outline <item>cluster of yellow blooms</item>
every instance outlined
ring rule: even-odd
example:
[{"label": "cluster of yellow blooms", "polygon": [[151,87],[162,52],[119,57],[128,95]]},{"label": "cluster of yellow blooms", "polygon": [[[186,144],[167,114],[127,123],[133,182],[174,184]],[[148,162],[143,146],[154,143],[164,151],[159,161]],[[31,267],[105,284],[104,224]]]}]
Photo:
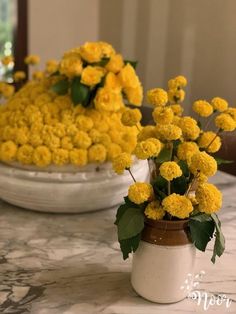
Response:
[{"label": "cluster of yellow blooms", "polygon": [[[136,106],[140,106],[142,99],[142,87],[133,67],[124,61],[121,55],[115,52],[112,46],[104,42],[87,43],[82,46],[66,52],[60,62],[49,60],[46,64],[45,71],[34,71],[33,79],[25,84],[14,95],[14,87],[4,83],[0,83],[0,92],[7,100],[0,108],[0,160],[7,163],[16,162],[25,165],[35,165],[39,167],[45,167],[52,164],[59,166],[69,164],[83,166],[89,163],[101,163],[114,160],[119,154],[123,153],[124,158],[128,156],[125,167],[130,167],[132,161],[129,157],[136,147],[138,130],[140,127],[141,114],[139,109],[132,109],[127,108],[123,99],[124,94],[128,102]],[[69,92],[59,96],[51,87],[65,76],[70,80],[75,76],[79,76],[82,83],[92,90],[96,84],[103,83],[97,89],[93,103],[86,108],[79,104],[74,107]],[[40,59],[37,55],[31,55],[25,58],[25,63],[35,65],[39,63]],[[19,71],[14,74],[14,80],[17,82],[25,80],[25,72]],[[13,60],[4,60],[8,63]],[[131,120],[134,115],[135,121]],[[105,65],[101,64],[105,60]]]},{"label": "cluster of yellow blooms", "polygon": [[[222,203],[222,197],[221,193],[214,185],[207,183],[208,177],[213,176],[217,170],[217,163],[214,157],[209,155],[218,151],[221,146],[221,139],[219,134],[224,131],[233,131],[236,127],[236,108],[230,108],[226,100],[218,97],[213,98],[211,102],[200,100],[194,102],[192,107],[199,117],[208,118],[215,115],[215,124],[218,129],[217,132],[202,130],[198,121],[189,116],[182,116],[183,109],[180,103],[184,100],[185,94],[183,89],[187,83],[186,77],[178,76],[168,82],[168,92],[158,87],[147,92],[147,98],[149,103],[154,106],[153,115],[153,119],[156,125],[149,125],[142,128],[138,135],[138,142],[134,151],[134,155],[139,159],[144,159],[151,160],[155,166],[154,175],[162,178],[166,183],[165,197],[158,197],[150,184],[146,183],[136,182],[130,186],[128,193],[128,198],[134,203],[139,205],[144,204],[145,208],[144,212],[147,217],[155,220],[173,216],[180,219],[188,218],[193,211],[203,212],[209,214],[219,210]],[[113,163],[113,168],[118,174],[122,174],[126,168],[130,171],[131,161],[131,156],[122,154],[117,156]],[[122,119],[123,124],[131,126],[137,125],[140,120],[139,116],[133,109],[123,114]],[[181,178],[187,179],[186,192],[179,194],[175,192],[175,186],[171,183]],[[189,194],[195,182],[197,183],[196,198]],[[161,157],[158,159],[163,153],[169,153],[168,158],[163,161]],[[184,168],[180,167],[182,162],[187,169],[188,175],[184,174]],[[160,189],[157,184],[156,189]],[[206,126],[210,123],[207,121]]]}]

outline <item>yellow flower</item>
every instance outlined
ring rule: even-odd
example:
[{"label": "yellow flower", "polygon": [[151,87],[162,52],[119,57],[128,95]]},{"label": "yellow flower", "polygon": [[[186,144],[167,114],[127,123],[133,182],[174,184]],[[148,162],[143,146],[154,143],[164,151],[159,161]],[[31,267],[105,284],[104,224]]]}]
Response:
[{"label": "yellow flower", "polygon": [[160,170],[160,175],[165,179],[168,181],[171,181],[176,178],[181,176],[182,175],[182,171],[178,164],[177,163],[173,161],[168,161],[170,162],[166,162],[162,163],[159,170]]},{"label": "yellow flower", "polygon": [[230,107],[226,110],[226,112],[224,113],[230,114],[232,118],[236,121],[236,108]]},{"label": "yellow flower", "polygon": [[94,124],[92,119],[84,115],[78,115],[75,121],[76,125],[76,126],[78,129],[86,132],[93,128],[93,126]]},{"label": "yellow flower", "polygon": [[128,197],[133,203],[137,204],[141,204],[147,201],[152,199],[153,195],[153,189],[151,184],[139,182],[136,182],[129,187],[128,193]]},{"label": "yellow flower", "polygon": [[189,195],[187,196],[188,198],[191,202],[193,206],[199,205],[198,204],[198,202],[195,195],[191,194],[193,195]]},{"label": "yellow flower", "polygon": [[178,76],[174,78],[169,80],[168,83],[168,88],[171,89],[182,88],[186,86],[187,84],[187,79],[185,77],[180,75],[181,76]]},{"label": "yellow flower", "polygon": [[98,44],[99,45],[102,52],[103,57],[105,58],[109,58],[116,53],[115,52],[115,51],[113,47],[111,47],[113,46],[107,43],[108,42],[99,41]]},{"label": "yellow flower", "polygon": [[134,68],[128,63],[121,69],[121,70],[118,75],[118,77],[122,85],[122,87],[127,88],[134,88],[140,85],[140,83],[138,77],[135,72]]},{"label": "yellow flower", "polygon": [[36,71],[32,73],[32,78],[35,80],[39,81],[43,79],[44,77],[44,73],[41,71]]},{"label": "yellow flower", "polygon": [[181,160],[188,161],[188,162],[190,161],[192,156],[199,151],[198,145],[194,142],[184,142],[180,144],[179,143],[177,150],[177,157]]},{"label": "yellow flower", "polygon": [[221,112],[225,111],[228,107],[228,103],[225,99],[218,97],[216,97],[211,100],[212,107],[213,105],[214,110],[216,110],[220,112]]},{"label": "yellow flower", "polygon": [[41,167],[45,167],[51,164],[51,160],[52,158],[50,150],[45,146],[39,146],[34,150],[33,155],[33,162],[36,166]]},{"label": "yellow flower", "polygon": [[124,125],[127,126],[133,126],[137,125],[140,121],[142,117],[141,113],[139,109],[127,109],[127,110],[123,112],[121,120]]},{"label": "yellow flower", "polygon": [[114,159],[115,158],[122,153],[122,149],[121,149],[120,145],[119,145],[115,143],[110,143],[107,148],[107,158],[109,161],[113,161]]},{"label": "yellow flower", "polygon": [[183,112],[183,109],[181,105],[177,104],[174,104],[170,105],[171,110],[173,111],[174,115],[181,116]]},{"label": "yellow flower", "polygon": [[121,84],[118,78],[114,73],[110,72],[106,75],[105,81],[105,85],[103,86],[109,89],[115,89],[121,91]]},{"label": "yellow flower", "polygon": [[37,55],[28,55],[24,60],[25,63],[29,65],[35,65],[39,63],[40,61],[40,57]]},{"label": "yellow flower", "polygon": [[123,67],[124,65],[123,59],[121,55],[122,54],[115,54],[113,55],[112,55],[108,63],[106,64],[105,68],[109,71],[115,73],[119,72]]},{"label": "yellow flower", "polygon": [[183,219],[189,217],[189,214],[193,211],[193,207],[191,201],[185,196],[174,193],[164,198],[164,200],[162,202],[163,207],[165,211],[166,211],[173,216],[178,218]]},{"label": "yellow flower", "polygon": [[83,67],[82,61],[79,57],[75,56],[70,56],[72,57],[66,57],[62,59],[60,64],[59,69],[60,73],[65,75],[70,78],[76,76],[80,75],[82,73]]},{"label": "yellow flower", "polygon": [[43,144],[43,141],[40,134],[38,133],[36,133],[30,132],[29,137],[29,143],[34,147],[35,147],[39,146]]},{"label": "yellow flower", "polygon": [[168,95],[166,91],[160,88],[156,88],[149,90],[147,93],[147,97],[148,103],[149,103],[155,106],[165,106],[168,100]]},{"label": "yellow flower", "polygon": [[123,152],[115,158],[114,159],[112,164],[113,168],[114,171],[118,174],[123,174],[125,170],[130,168],[132,164],[132,159],[130,154]]},{"label": "yellow flower", "polygon": [[172,89],[168,90],[168,100],[172,103],[181,102],[183,101],[185,97],[185,94],[184,90],[180,89],[179,89],[175,88],[177,89]]},{"label": "yellow flower", "polygon": [[14,60],[13,56],[9,55],[11,56],[6,56],[1,59],[1,63],[5,66],[8,66],[9,64],[14,62]]},{"label": "yellow flower", "polygon": [[17,151],[17,145],[12,141],[7,141],[3,143],[2,142],[0,149],[0,159],[5,162],[10,162],[15,160]]},{"label": "yellow flower", "polygon": [[13,74],[13,78],[15,82],[19,82],[25,79],[26,77],[26,76],[25,72],[21,71],[17,71]]},{"label": "yellow flower", "polygon": [[29,139],[29,132],[28,128],[23,127],[18,129],[17,129],[15,141],[18,145],[19,144],[23,145],[28,143]]},{"label": "yellow flower", "polygon": [[135,149],[134,153],[138,159],[142,159],[144,160],[152,157],[156,155],[157,151],[157,146],[153,142],[148,139],[144,141],[138,143]]},{"label": "yellow flower", "polygon": [[123,101],[122,96],[120,92],[116,90],[112,90],[108,88],[104,87],[105,88],[99,88],[94,100],[95,107],[97,110],[106,111],[118,111],[123,105]]},{"label": "yellow flower", "polygon": [[1,93],[4,98],[9,98],[13,95],[15,90],[14,86],[9,84],[3,83],[3,85],[1,87],[0,95]]},{"label": "yellow flower", "polygon": [[30,145],[23,145],[18,149],[17,153],[17,157],[16,155],[18,161],[23,164],[32,164],[33,160],[32,158],[34,150],[34,148]]},{"label": "yellow flower", "polygon": [[88,163],[87,150],[83,149],[74,149],[69,152],[70,161],[73,165],[80,166],[84,166]]},{"label": "yellow flower", "polygon": [[179,139],[181,137],[182,133],[181,129],[177,126],[172,124],[166,125],[162,125],[160,124],[156,126],[156,131],[157,135],[161,140],[170,141]]},{"label": "yellow flower", "polygon": [[50,74],[55,73],[57,70],[58,72],[59,66],[59,62],[56,60],[55,60],[51,59],[53,60],[48,60],[46,63],[46,72]]},{"label": "yellow flower", "polygon": [[93,63],[98,62],[102,59],[103,53],[102,49],[102,45],[98,43],[94,42],[87,42],[82,46],[80,47],[79,52],[81,56],[81,58],[89,63]]},{"label": "yellow flower", "polygon": [[141,84],[138,84],[137,86],[133,88],[134,87],[128,87],[124,88],[124,92],[126,96],[129,103],[136,106],[141,106],[142,101],[143,97],[143,89]]},{"label": "yellow flower", "polygon": [[220,113],[215,119],[215,123],[218,128],[224,131],[234,131],[236,127],[236,122],[229,114],[225,113]]},{"label": "yellow flower", "polygon": [[217,169],[217,164],[214,158],[209,155],[205,152],[197,152],[192,156],[189,168],[192,173],[196,176],[199,174],[202,174],[208,177],[212,176],[216,173]]},{"label": "yellow flower", "polygon": [[86,84],[84,85],[92,86],[97,84],[101,82],[101,80],[105,73],[103,68],[96,66],[88,66],[83,69],[81,77],[81,83]]},{"label": "yellow flower", "polygon": [[186,116],[179,119],[178,125],[181,129],[183,134],[183,137],[187,140],[194,140],[198,137],[200,133],[200,129],[197,124],[197,121],[190,117]]},{"label": "yellow flower", "polygon": [[170,109],[172,108],[164,107],[156,107],[153,111],[152,115],[155,122],[161,124],[169,124],[173,121],[174,115],[172,110]]},{"label": "yellow flower", "polygon": [[86,149],[92,144],[92,140],[91,139],[86,132],[82,131],[78,131],[76,135],[73,138],[73,142],[76,147]]},{"label": "yellow flower", "polygon": [[198,100],[193,103],[193,110],[198,114],[203,117],[207,117],[211,115],[213,112],[213,106],[212,108],[211,104],[204,100]]},{"label": "yellow flower", "polygon": [[[216,133],[209,131],[207,132],[203,132],[200,136],[198,140],[198,144],[200,148],[205,148],[207,152],[211,153],[215,153],[216,152],[220,149],[221,145],[221,141],[220,137],[216,135]],[[210,147],[209,145],[210,143]]]},{"label": "yellow flower", "polygon": [[55,165],[61,166],[67,164],[69,161],[69,154],[68,150],[67,150],[60,148],[56,148],[58,149],[54,149],[52,155],[52,160]]},{"label": "yellow flower", "polygon": [[221,208],[222,204],[222,195],[220,191],[212,184],[206,183],[202,183],[204,184],[199,185],[196,191],[196,198],[199,204],[199,210],[204,213],[209,214],[213,213],[217,211]]},{"label": "yellow flower", "polygon": [[156,131],[155,126],[149,125],[144,127],[143,127],[139,134],[138,135],[138,141],[143,141],[151,137],[154,138],[156,135]]},{"label": "yellow flower", "polygon": [[149,219],[158,220],[162,219],[164,217],[165,213],[164,209],[161,207],[159,202],[157,201],[153,201],[149,203],[145,209],[144,213]]},{"label": "yellow flower", "polygon": [[88,151],[88,156],[89,162],[94,163],[103,163],[106,159],[107,151],[105,147],[101,144],[96,144],[92,146],[91,146]]}]

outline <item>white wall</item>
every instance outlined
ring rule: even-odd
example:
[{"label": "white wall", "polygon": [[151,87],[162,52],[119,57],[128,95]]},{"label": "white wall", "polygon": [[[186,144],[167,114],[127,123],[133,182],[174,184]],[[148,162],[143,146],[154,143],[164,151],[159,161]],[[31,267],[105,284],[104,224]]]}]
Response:
[{"label": "white wall", "polygon": [[168,79],[172,76],[183,74],[187,76],[191,86],[187,88],[188,94],[185,107],[190,108],[190,101],[199,98],[205,98],[209,99],[215,96],[226,97],[233,106],[236,99],[235,83],[236,79],[236,21],[235,17],[236,7],[236,0],[230,0],[141,0],[30,0],[29,24],[30,28],[30,52],[38,53],[43,56],[43,60],[60,56],[65,50],[89,40],[106,40],[110,42],[129,59],[139,59],[138,72],[144,85],[145,89],[157,86],[165,87]]}]

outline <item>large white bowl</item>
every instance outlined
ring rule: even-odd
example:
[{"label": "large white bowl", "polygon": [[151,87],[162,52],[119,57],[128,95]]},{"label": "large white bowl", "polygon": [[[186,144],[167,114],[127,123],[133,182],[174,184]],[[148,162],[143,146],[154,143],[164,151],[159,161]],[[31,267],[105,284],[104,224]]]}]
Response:
[{"label": "large white bowl", "polygon": [[[84,167],[80,170],[71,166],[60,168],[51,167],[40,171],[35,167],[20,167],[16,164],[12,165],[7,165],[0,162],[0,198],[12,204],[25,208],[44,212],[67,213],[78,213],[110,208],[119,204],[123,201],[123,197],[127,194],[128,186],[133,182],[127,170],[123,175],[114,174],[110,162],[99,166],[91,165]],[[132,172],[137,181],[147,181],[149,173],[148,166],[146,161],[135,161],[132,168]]]}]

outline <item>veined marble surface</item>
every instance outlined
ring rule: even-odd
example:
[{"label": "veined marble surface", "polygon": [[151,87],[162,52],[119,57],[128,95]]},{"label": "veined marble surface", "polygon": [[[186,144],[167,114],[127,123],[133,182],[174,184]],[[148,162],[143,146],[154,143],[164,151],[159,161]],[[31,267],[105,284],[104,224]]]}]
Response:
[{"label": "veined marble surface", "polygon": [[215,295],[224,294],[233,301],[228,309],[225,304],[210,306],[207,311],[204,310],[203,299],[199,306],[196,300],[186,299],[178,303],[167,305],[160,305],[149,302],[136,295],[130,283],[131,258],[124,262],[120,252],[114,224],[115,209],[79,215],[48,214],[32,212],[18,208],[0,201],[0,313],[25,314],[23,313],[42,314],[149,314],[164,313],[168,314],[179,313],[236,313],[236,178],[219,172],[212,181],[217,184],[224,194],[224,205],[219,215],[222,221],[223,229],[226,239],[226,253],[213,265],[210,260],[212,252],[212,244],[205,253],[198,252],[196,266],[196,274],[203,270],[206,272],[197,289]]}]

